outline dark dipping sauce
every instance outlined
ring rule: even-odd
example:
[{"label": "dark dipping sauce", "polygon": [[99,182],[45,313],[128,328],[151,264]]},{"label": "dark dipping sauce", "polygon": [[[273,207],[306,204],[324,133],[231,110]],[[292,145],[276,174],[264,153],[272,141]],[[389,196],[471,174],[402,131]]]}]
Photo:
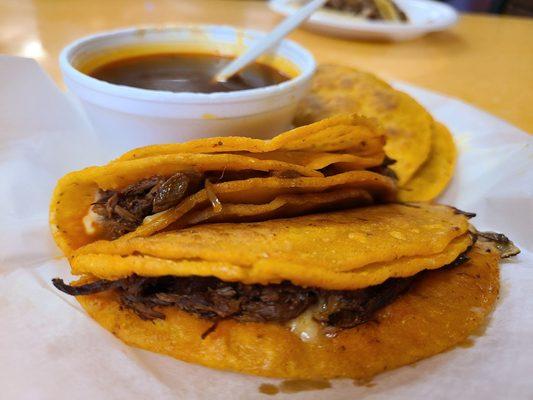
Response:
[{"label": "dark dipping sauce", "polygon": [[265,87],[284,82],[292,78],[274,68],[264,64],[254,63],[235,75],[226,82],[215,82],[212,77],[233,59],[232,58],[209,54],[201,54],[172,53],[168,54],[153,54],[120,59],[103,65],[89,72],[88,75],[100,80],[115,84],[145,89],[175,92],[192,92],[199,93],[230,92]]}]

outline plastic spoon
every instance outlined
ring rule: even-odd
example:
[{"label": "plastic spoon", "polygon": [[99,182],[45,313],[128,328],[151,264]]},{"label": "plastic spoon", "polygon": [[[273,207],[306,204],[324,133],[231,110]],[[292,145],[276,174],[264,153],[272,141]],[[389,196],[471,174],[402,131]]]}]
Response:
[{"label": "plastic spoon", "polygon": [[228,64],[220,71],[215,75],[214,80],[218,82],[225,82],[232,76],[244,68],[265,52],[269,50],[288,34],[296,28],[309,17],[312,13],[325,4],[327,0],[312,0],[296,12],[286,18],[279,24],[267,35],[258,41],[246,51],[234,60]]}]

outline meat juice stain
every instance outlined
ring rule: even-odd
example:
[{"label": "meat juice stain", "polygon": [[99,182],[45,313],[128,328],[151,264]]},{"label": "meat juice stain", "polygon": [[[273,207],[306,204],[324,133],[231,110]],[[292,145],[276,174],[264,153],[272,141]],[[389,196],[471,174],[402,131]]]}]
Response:
[{"label": "meat juice stain", "polygon": [[467,339],[457,345],[457,347],[468,348],[470,348],[474,346],[474,340],[470,339],[472,338],[467,338]]},{"label": "meat juice stain", "polygon": [[259,387],[259,392],[263,394],[270,395],[275,395],[279,393],[279,389],[276,385],[270,384],[261,384]]},{"label": "meat juice stain", "polygon": [[[466,348],[470,348],[474,346],[475,344],[475,339],[484,336],[492,317],[491,315],[485,317],[484,321],[471,333],[469,337],[464,340],[464,341],[457,344],[456,347]],[[451,350],[454,348],[450,349]]]},{"label": "meat juice stain", "polygon": [[305,391],[322,390],[326,389],[331,388],[331,383],[326,380],[284,380],[279,386],[281,393],[296,393]]},{"label": "meat juice stain", "polygon": [[464,341],[460,343],[455,347],[469,348],[473,347],[475,344],[475,338],[481,337],[484,336],[486,330],[488,326],[491,319],[491,318],[492,317],[488,316],[486,318],[478,328],[471,333],[469,337],[464,340]]},{"label": "meat juice stain", "polygon": [[259,392],[268,395],[275,395],[279,393],[288,394],[293,394],[308,391],[312,391],[328,389],[332,387],[330,381],[324,380],[285,380],[278,385],[270,384],[261,384],[259,387]]},{"label": "meat juice stain", "polygon": [[372,380],[372,378],[364,378],[359,379],[355,379],[352,381],[354,386],[370,388],[376,386],[376,382],[375,384]]}]

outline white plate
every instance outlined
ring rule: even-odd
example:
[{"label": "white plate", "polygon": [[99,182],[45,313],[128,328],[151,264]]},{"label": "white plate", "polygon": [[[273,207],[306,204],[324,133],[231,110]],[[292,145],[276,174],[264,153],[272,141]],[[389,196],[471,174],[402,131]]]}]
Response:
[{"label": "white plate", "polygon": [[[331,10],[322,9],[313,14],[304,26],[308,29],[327,34],[351,38],[374,40],[381,40],[400,41],[413,39],[427,33],[447,29],[458,21],[458,15],[454,8],[446,4],[428,0],[395,0],[398,5],[407,15],[409,19],[408,23],[373,21],[359,18],[348,13]],[[269,0],[271,10],[285,16],[289,15],[299,8],[306,0]]]}]

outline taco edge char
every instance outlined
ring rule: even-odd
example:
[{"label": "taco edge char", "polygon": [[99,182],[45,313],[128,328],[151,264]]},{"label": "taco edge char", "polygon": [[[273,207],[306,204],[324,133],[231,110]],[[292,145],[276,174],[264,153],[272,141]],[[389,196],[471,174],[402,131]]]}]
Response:
[{"label": "taco edge char", "polygon": [[380,372],[430,356],[462,341],[478,327],[492,308],[498,292],[498,250],[493,246],[475,239],[465,215],[450,207],[421,204],[391,204],[293,218],[252,223],[203,225],[144,238],[123,238],[113,242],[95,242],[76,251],[71,260],[74,273],[83,277],[72,287],[56,279],[55,287],[77,297],[89,314],[103,326],[129,344],[207,366],[267,376],[305,379],[342,377],[367,378]]},{"label": "taco edge char", "polygon": [[133,151],[102,167],[92,167],[66,175],[59,181],[52,198],[50,216],[52,233],[60,248],[68,255],[81,246],[100,239],[113,240],[123,236],[148,236],[160,230],[178,228],[203,222],[251,220],[290,216],[323,209],[334,209],[394,200],[396,190],[394,180],[384,175],[387,163],[383,150],[384,136],[374,121],[353,115],[342,115],[287,132],[267,141],[236,137],[203,139],[182,144],[151,146]]}]

